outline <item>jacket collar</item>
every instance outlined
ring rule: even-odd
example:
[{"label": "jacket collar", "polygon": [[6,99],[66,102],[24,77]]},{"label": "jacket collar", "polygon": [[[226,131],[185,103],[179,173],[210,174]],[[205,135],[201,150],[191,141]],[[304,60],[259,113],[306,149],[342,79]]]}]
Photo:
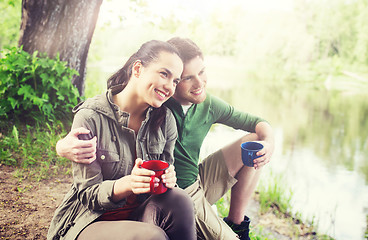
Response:
[{"label": "jacket collar", "polygon": [[[90,98],[80,103],[73,108],[73,113],[75,113],[80,110],[83,109],[91,109],[112,119],[115,120],[119,119],[119,117],[116,117],[122,115],[125,117],[129,117],[129,113],[121,111],[119,107],[113,102],[112,97],[116,94],[123,90],[124,86],[122,85],[118,85],[106,90],[108,91],[104,94],[98,95],[92,98]],[[149,107],[146,113],[146,115],[145,119],[148,120],[151,112],[152,112],[153,108],[154,107]]]}]

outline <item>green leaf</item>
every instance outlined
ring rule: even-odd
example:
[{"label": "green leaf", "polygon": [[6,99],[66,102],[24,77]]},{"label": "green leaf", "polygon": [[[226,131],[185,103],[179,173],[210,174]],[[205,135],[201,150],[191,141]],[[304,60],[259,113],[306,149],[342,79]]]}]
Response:
[{"label": "green leaf", "polygon": [[[62,119],[66,113],[70,113],[72,107],[78,103],[79,93],[77,89],[72,85],[71,81],[74,75],[78,75],[78,72],[68,67],[66,62],[58,59],[49,59],[46,54],[35,52],[31,55],[20,48],[14,47],[4,54],[0,61],[0,90],[1,116],[7,116],[10,111],[14,116],[21,115],[24,117],[30,117],[38,121],[43,121],[47,119],[52,122],[57,118]],[[39,112],[33,110],[39,108]]]},{"label": "green leaf", "polygon": [[35,105],[40,106],[44,105],[42,104],[48,101],[42,98],[36,97],[38,96],[34,96],[33,95],[32,100],[34,104]]},{"label": "green leaf", "polygon": [[42,96],[42,98],[46,100],[46,101],[49,100],[49,97],[47,93],[43,93]]},{"label": "green leaf", "polygon": [[12,134],[14,138],[15,139],[17,144],[19,145],[19,134],[17,129],[15,125],[13,127]]},{"label": "green leaf", "polygon": [[41,80],[42,78],[42,83],[43,85],[47,84],[48,78],[49,80],[49,75],[47,73],[43,73],[41,74],[40,75]]},{"label": "green leaf", "polygon": [[18,104],[18,100],[15,99],[11,97],[9,97],[8,100],[10,103],[12,107],[12,109],[15,109],[16,108]]},{"label": "green leaf", "polygon": [[51,104],[45,104],[42,106],[42,110],[45,114],[47,116],[51,115],[53,111],[53,108]]},{"label": "green leaf", "polygon": [[31,86],[29,85],[22,85],[22,87],[18,90],[18,94],[20,95],[24,95],[25,99],[30,98],[31,98],[32,93],[34,92]]}]

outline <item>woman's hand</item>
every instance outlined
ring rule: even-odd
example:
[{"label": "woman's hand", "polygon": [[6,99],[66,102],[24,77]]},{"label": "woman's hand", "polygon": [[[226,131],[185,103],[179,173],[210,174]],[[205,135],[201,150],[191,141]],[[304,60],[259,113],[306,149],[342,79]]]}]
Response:
[{"label": "woman's hand", "polygon": [[[143,160],[139,158],[135,160],[135,165],[132,170],[131,174],[123,177],[116,181],[113,192],[113,201],[117,202],[124,198],[128,196],[132,193],[137,194],[150,193],[150,184],[151,176],[155,176],[155,172],[141,167]],[[170,165],[168,169],[165,170],[165,174],[162,175],[162,180],[164,184],[165,184],[167,188],[171,188],[175,187],[176,183],[176,174],[173,165]],[[158,187],[160,181],[156,176],[154,182],[154,187]]]},{"label": "woman's hand", "polygon": [[72,129],[65,138],[62,139],[57,142],[56,147],[57,154],[68,159],[78,163],[89,164],[93,162],[96,158],[96,152],[97,138],[96,136],[89,140],[79,140],[77,135],[84,134],[89,134],[90,131],[87,129],[82,127],[80,128]]},{"label": "woman's hand", "polygon": [[168,169],[165,170],[165,174],[162,175],[162,181],[168,189],[169,188],[174,188],[176,184],[177,179],[176,176],[175,167],[172,165],[170,165]]},{"label": "woman's hand", "polygon": [[[155,172],[147,169],[143,168],[140,167],[143,162],[143,160],[139,158],[137,158],[135,162],[135,165],[132,170],[130,177],[130,185],[131,191],[135,194],[149,193],[150,191],[150,184],[151,176],[155,176]],[[154,180],[154,187],[157,187],[160,180],[156,177]]]}]

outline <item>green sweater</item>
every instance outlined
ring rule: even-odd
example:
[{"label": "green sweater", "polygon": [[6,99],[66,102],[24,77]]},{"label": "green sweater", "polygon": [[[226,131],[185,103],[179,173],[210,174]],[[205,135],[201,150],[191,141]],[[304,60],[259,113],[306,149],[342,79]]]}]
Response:
[{"label": "green sweater", "polygon": [[184,115],[181,105],[173,98],[169,99],[165,104],[173,113],[176,120],[178,131],[178,136],[175,147],[174,154],[175,161],[174,163],[177,176],[177,182],[180,187],[184,189],[192,184],[196,181],[198,173],[198,164],[200,151],[203,141],[213,124],[218,123],[226,125],[235,129],[239,129],[250,132],[255,132],[255,126],[260,122],[265,120],[258,117],[250,115],[250,114],[238,111],[232,106],[218,98],[211,95],[207,94],[206,100],[202,103],[198,104],[193,104],[189,109],[186,115]]}]

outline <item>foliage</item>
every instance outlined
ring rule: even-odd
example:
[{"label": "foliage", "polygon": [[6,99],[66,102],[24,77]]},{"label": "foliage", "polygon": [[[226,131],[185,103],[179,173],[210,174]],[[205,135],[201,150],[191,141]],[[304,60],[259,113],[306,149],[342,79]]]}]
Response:
[{"label": "foliage", "polygon": [[282,185],[281,176],[275,176],[273,182],[266,185],[261,183],[258,187],[259,191],[259,195],[260,209],[262,213],[266,213],[269,209],[273,208],[276,214],[288,214],[291,210],[291,204],[292,192],[287,193],[283,184]]},{"label": "foliage", "polygon": [[9,0],[7,1],[0,1],[0,12],[1,16],[0,21],[0,50],[11,47],[11,46],[15,46],[19,37],[19,31],[21,19],[21,0]]},{"label": "foliage", "polygon": [[366,222],[367,224],[365,232],[365,238],[368,239],[368,214],[366,217]]},{"label": "foliage", "polygon": [[55,59],[50,59],[42,54],[40,58],[37,51],[31,55],[20,48],[13,47],[4,56],[0,61],[0,117],[23,117],[29,117],[38,121],[48,120],[52,121],[70,116],[71,108],[78,103],[79,94],[77,89],[72,85],[71,80],[74,75],[78,74],[78,72],[67,67],[66,62],[60,61],[59,56]]},{"label": "foliage", "polygon": [[[215,204],[218,214],[220,218],[224,218],[224,217],[228,216],[229,210],[230,194],[231,192],[230,191],[218,200]],[[267,235],[262,227],[258,226],[255,227],[251,225],[250,228],[249,236],[251,240],[269,240],[269,238],[265,235]]]},{"label": "foliage", "polygon": [[8,131],[4,127],[10,123],[7,121],[1,121],[0,146],[0,164],[15,166],[19,167],[18,177],[26,177],[31,176],[38,180],[44,179],[53,174],[60,173],[60,169],[70,167],[70,161],[64,158],[58,157],[55,150],[56,143],[61,137],[65,135],[65,131],[63,125],[60,121],[56,121],[52,124],[45,123],[34,126],[19,124],[10,126]]},{"label": "foliage", "polygon": [[229,192],[223,197],[218,200],[215,204],[216,208],[218,212],[218,215],[222,218],[228,216],[229,210],[229,203],[230,199]]}]

